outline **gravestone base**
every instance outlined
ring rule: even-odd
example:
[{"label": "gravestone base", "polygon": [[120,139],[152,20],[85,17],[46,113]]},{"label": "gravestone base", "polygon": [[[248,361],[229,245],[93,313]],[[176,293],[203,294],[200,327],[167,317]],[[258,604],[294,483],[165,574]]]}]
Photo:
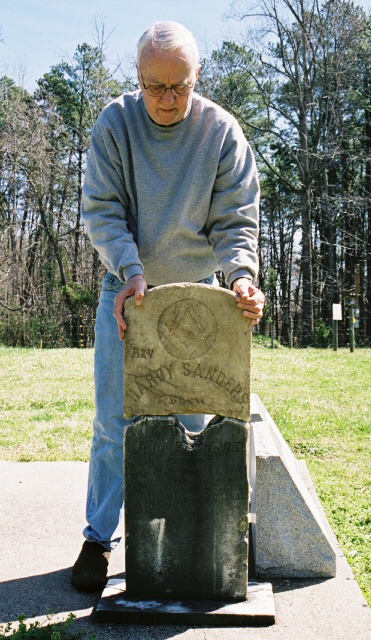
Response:
[{"label": "gravestone base", "polygon": [[215,416],[201,433],[189,433],[175,416],[140,416],[127,427],[125,435],[125,534],[126,588],[131,597],[146,599],[244,601],[247,597],[248,569],[248,517],[249,495],[248,474],[249,424],[234,419]]},{"label": "gravestone base", "polygon": [[275,610],[271,583],[248,583],[248,600],[238,602],[224,601],[165,599],[145,599],[132,597],[126,593],[126,581],[122,579],[110,579],[95,610],[95,621],[104,623],[143,624],[161,625],[165,624],[198,626],[205,625],[216,627],[221,626],[229,627],[238,626],[264,627],[273,625],[275,621]]}]

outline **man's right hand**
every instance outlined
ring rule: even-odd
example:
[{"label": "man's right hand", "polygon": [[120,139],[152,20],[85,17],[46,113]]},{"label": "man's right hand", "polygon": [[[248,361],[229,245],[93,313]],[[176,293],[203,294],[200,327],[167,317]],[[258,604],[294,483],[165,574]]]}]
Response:
[{"label": "man's right hand", "polygon": [[119,291],[114,300],[114,316],[117,320],[120,339],[124,339],[127,326],[124,317],[124,312],[125,302],[128,297],[135,296],[136,305],[141,305],[143,301],[145,293],[147,289],[147,284],[145,278],[141,275],[137,275],[130,278],[129,279],[124,287]]}]

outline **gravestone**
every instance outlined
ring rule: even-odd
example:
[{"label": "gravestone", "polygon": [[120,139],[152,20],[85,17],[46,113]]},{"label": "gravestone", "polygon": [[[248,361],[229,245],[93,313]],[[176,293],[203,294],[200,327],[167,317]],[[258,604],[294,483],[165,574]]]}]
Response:
[{"label": "gravestone", "polygon": [[198,414],[218,414],[245,421],[249,421],[250,405],[251,323],[237,307],[235,294],[224,289],[217,289],[208,285],[187,283],[174,285],[163,285],[147,291],[142,305],[136,306],[134,298],[126,301],[125,314],[128,324],[125,340],[125,418],[141,415]]},{"label": "gravestone", "polygon": [[[248,479],[250,399],[251,323],[237,307],[235,293],[206,285],[185,283],[157,287],[147,291],[142,305],[136,306],[134,298],[126,301],[125,314],[128,324],[125,340],[125,417],[134,419],[125,431],[125,533],[126,581],[109,582],[96,611],[97,619],[103,621],[206,624],[237,626],[273,624],[275,617],[271,584],[248,585],[248,522],[249,488]],[[201,433],[188,432],[175,414],[214,414],[213,418]]]},{"label": "gravestone", "polygon": [[[248,526],[248,428],[250,393],[251,324],[237,307],[235,293],[205,285],[185,284],[160,286],[148,291],[141,307],[132,300],[125,305],[128,327],[125,342],[125,416],[141,415],[125,431],[125,512],[127,591],[132,595],[202,599],[244,600],[247,596]],[[210,413],[222,415],[213,420],[201,434],[191,434],[172,414]]]},{"label": "gravestone", "polygon": [[127,427],[125,437],[125,519],[126,541],[126,582],[128,595],[141,597],[225,600],[245,600],[247,596],[248,562],[248,424],[229,418],[214,418],[201,434],[189,434],[175,417],[140,417]]}]

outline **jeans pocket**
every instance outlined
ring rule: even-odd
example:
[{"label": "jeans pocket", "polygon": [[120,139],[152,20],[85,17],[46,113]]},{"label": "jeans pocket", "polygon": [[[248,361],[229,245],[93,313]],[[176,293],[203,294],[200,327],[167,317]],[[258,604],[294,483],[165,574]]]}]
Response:
[{"label": "jeans pocket", "polygon": [[102,291],[119,291],[124,285],[125,287],[125,283],[120,280],[113,274],[109,272],[107,272],[102,281]]},{"label": "jeans pocket", "polygon": [[215,287],[218,287],[218,281],[216,276],[215,273],[210,276],[199,281],[200,282],[198,283],[211,285]]}]

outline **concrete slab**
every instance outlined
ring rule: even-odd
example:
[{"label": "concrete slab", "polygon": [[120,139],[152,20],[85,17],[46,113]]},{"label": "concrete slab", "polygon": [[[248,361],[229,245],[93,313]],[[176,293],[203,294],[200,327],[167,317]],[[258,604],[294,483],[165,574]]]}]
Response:
[{"label": "concrete slab", "polygon": [[[98,624],[93,621],[91,614],[102,594],[79,594],[70,585],[70,570],[81,548],[88,466],[80,462],[42,463],[13,463],[0,461],[0,533],[1,537],[0,594],[0,623],[15,620],[21,612],[31,619],[44,620],[48,610],[60,612],[57,619],[65,619],[71,611],[78,617],[78,624],[86,637],[93,633],[101,640],[120,640],[124,637],[133,640],[239,640],[371,640],[371,612],[338,545],[334,539],[337,556],[337,577],[329,579],[291,580],[273,579],[274,599],[276,610],[276,625],[264,628],[188,627],[184,625],[167,626]],[[123,549],[121,544],[112,555],[110,577],[124,577]],[[313,498],[317,500],[309,477],[305,476],[304,480]]]},{"label": "concrete slab", "polygon": [[152,599],[133,598],[126,592],[126,581],[119,579],[110,579],[95,610],[95,619],[99,622],[114,622],[128,624],[167,624],[174,625],[183,624],[189,626],[204,626],[243,627],[248,626],[263,627],[275,624],[275,611],[272,587],[271,583],[248,583],[248,600],[235,602],[227,601]]}]

